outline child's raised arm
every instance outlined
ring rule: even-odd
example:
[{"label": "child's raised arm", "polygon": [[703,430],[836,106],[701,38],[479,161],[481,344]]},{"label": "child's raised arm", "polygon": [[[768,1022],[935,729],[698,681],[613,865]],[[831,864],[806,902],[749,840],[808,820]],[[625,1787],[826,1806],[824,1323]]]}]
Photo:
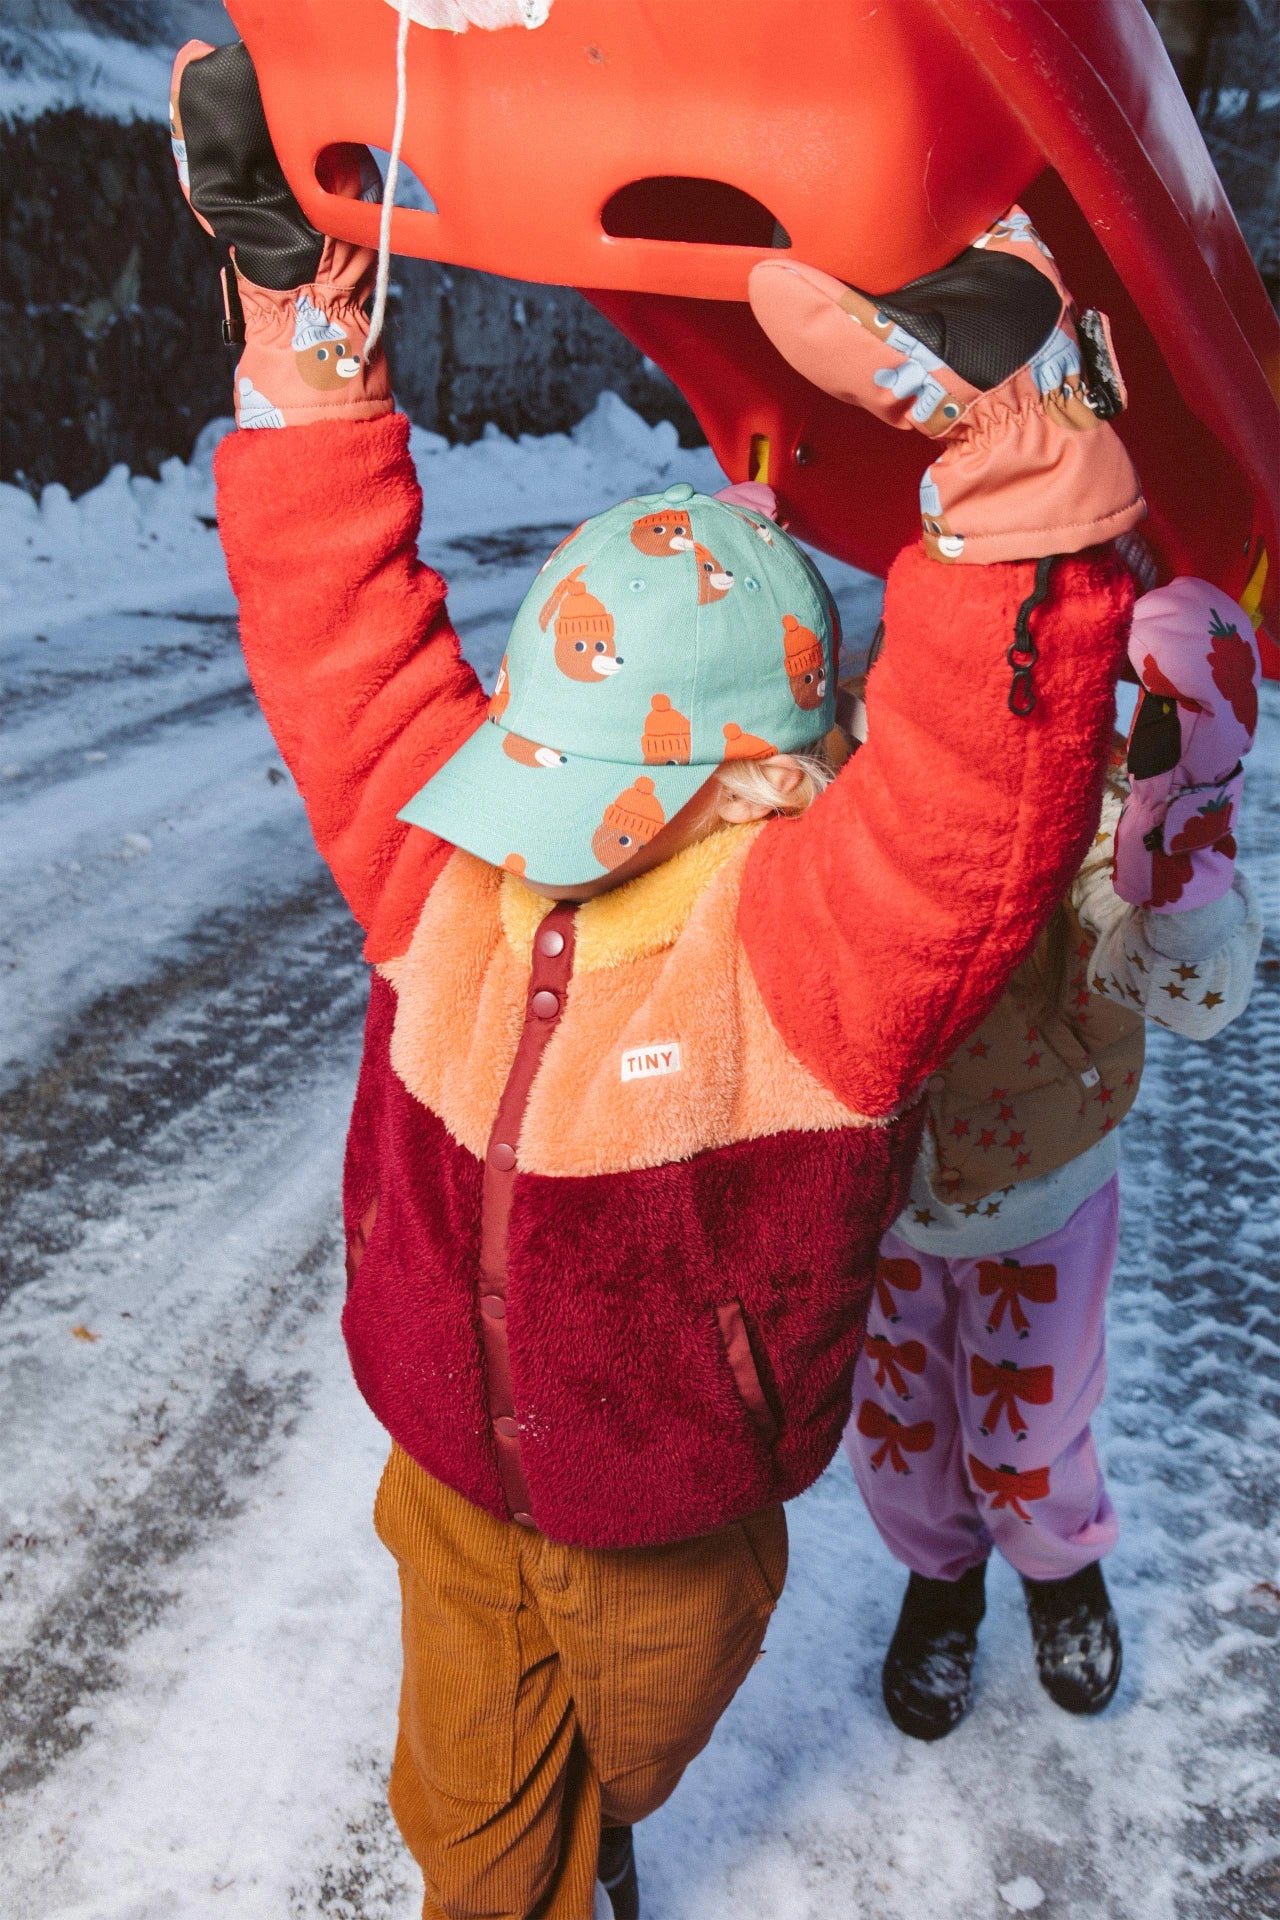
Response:
[{"label": "child's raised arm", "polygon": [[444,581],[416,559],[421,496],[408,451],[408,420],[391,414],[377,422],[331,422],[281,433],[240,433],[225,440],[217,455],[219,525],[240,607],[242,645],[263,711],[304,798],[317,845],[367,936],[366,956],[375,962],[403,952],[424,898],[449,849],[433,835],[396,820],[398,811],[485,717],[486,701],[473,670],[464,662],[446,609]]},{"label": "child's raised arm", "polygon": [[1130,615],[1133,585],[1118,557],[1096,553],[1062,558],[1051,566],[1048,596],[1034,614],[1036,706],[1026,717],[1010,712],[1008,651],[1019,610],[1035,587],[1036,563],[944,570],[916,547],[895,561],[886,588],[884,646],[867,682],[868,742],[802,818],[773,825],[756,844],[744,883],[740,922],[751,963],[773,1021],[792,1050],[851,1107],[875,1117],[907,1101],[996,1001],[1070,883],[1095,829],[1113,710],[1113,687]]},{"label": "child's raised arm", "polygon": [[1107,418],[1124,403],[1102,316],[1079,318],[1031,222],[1016,208],[949,266],[894,294],[871,298],[795,261],[763,261],[751,273],[751,304],[766,333],[794,367],[825,390],[940,444],[921,484],[923,544],[899,556],[886,583],[884,649],[867,681],[868,743],[805,818],[770,828],[754,849],[741,906],[742,933],[769,1012],[790,1048],[851,1107],[875,1117],[899,1108],[983,1018],[1071,881],[1096,826],[1115,681],[1133,602],[1132,580],[1109,544],[1145,511],[1136,475]]},{"label": "child's raised arm", "polygon": [[[311,229],[287,186],[271,147],[251,62],[241,45],[214,51],[195,41],[183,49],[175,66],[172,117],[179,176],[201,222],[233,246],[234,268],[227,271],[227,336],[244,344],[235,382],[238,431],[216,455],[219,527],[239,604],[244,652],[266,718],[304,798],[317,845],[367,935],[366,954],[375,961],[401,952],[447,850],[435,837],[397,821],[397,811],[484,718],[485,698],[447,617],[444,582],[416,558],[422,497],[408,452],[408,421],[393,413],[383,356],[365,351],[372,256]],[[332,191],[377,194],[376,169],[362,148],[327,155]]]}]

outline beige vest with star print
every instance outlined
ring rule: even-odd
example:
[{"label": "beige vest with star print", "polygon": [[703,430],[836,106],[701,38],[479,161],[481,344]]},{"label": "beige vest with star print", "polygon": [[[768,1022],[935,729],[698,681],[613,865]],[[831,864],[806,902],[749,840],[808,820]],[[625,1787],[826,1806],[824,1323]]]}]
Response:
[{"label": "beige vest with star print", "polygon": [[1144,1017],[1089,989],[1087,970],[1094,943],[1069,905],[1069,957],[1059,1009],[1049,1017],[1029,1006],[1028,992],[1017,980],[978,1029],[928,1082],[928,1122],[938,1153],[930,1184],[939,1200],[951,1206],[980,1201],[995,1192],[1054,1171],[1088,1150],[1124,1117],[1136,1098],[1144,1055]]}]

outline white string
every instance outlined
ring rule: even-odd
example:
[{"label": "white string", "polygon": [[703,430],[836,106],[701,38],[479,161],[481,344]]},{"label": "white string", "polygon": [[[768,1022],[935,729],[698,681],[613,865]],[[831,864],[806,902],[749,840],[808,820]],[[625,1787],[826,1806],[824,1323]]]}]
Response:
[{"label": "white string", "polygon": [[380,219],[374,303],[362,358],[367,366],[376,350],[384,325],[389,284],[391,219],[394,208],[407,108],[407,45],[411,0],[398,0],[398,25],[396,47],[396,103],[392,142],[384,185]]}]

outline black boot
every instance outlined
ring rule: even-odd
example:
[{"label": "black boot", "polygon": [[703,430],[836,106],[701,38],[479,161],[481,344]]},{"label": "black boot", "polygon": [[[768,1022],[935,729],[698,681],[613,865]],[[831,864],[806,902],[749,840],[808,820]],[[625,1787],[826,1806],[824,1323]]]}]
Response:
[{"label": "black boot", "polygon": [[1121,1675],[1122,1653],[1119,1629],[1099,1564],[1093,1563],[1067,1579],[1052,1581],[1023,1580],[1040,1682],[1055,1703],[1070,1713],[1085,1715],[1100,1713],[1112,1699]]},{"label": "black boot", "polygon": [[629,1827],[605,1827],[601,1831],[597,1876],[608,1897],[614,1920],[640,1920],[639,1890],[633,1843],[633,1830]]},{"label": "black boot", "polygon": [[884,1701],[892,1721],[903,1732],[922,1741],[935,1741],[950,1732],[968,1711],[978,1627],[985,1613],[985,1562],[953,1581],[930,1579],[912,1572],[883,1668],[882,1685]]}]

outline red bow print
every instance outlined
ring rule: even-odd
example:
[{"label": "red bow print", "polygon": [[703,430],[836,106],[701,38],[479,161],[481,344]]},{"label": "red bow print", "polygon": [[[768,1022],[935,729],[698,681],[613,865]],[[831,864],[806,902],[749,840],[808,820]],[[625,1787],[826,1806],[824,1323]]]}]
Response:
[{"label": "red bow print", "polygon": [[927,1356],[925,1346],[920,1341],[910,1340],[897,1345],[880,1336],[867,1335],[864,1348],[868,1359],[874,1366],[877,1387],[883,1388],[888,1384],[899,1398],[905,1400],[910,1398],[910,1392],[903,1378],[903,1372],[919,1375],[925,1370]]},{"label": "red bow print", "polygon": [[1023,1267],[1016,1260],[1008,1259],[1002,1262],[979,1261],[979,1294],[984,1297],[996,1295],[986,1329],[994,1334],[1001,1326],[1006,1308],[1010,1310],[1010,1326],[1023,1338],[1030,1331],[1030,1323],[1020,1303],[1025,1299],[1037,1304],[1047,1304],[1056,1301],[1056,1266],[1048,1264]]},{"label": "red bow print", "polygon": [[993,1512],[1008,1507],[1026,1524],[1031,1524],[1031,1518],[1022,1505],[1022,1501],[1033,1501],[1047,1497],[1050,1490],[1048,1466],[1020,1472],[1007,1464],[992,1469],[969,1453],[968,1464],[971,1479],[980,1492],[991,1495]]},{"label": "red bow print", "polygon": [[921,1288],[922,1270],[917,1263],[907,1259],[882,1257],[878,1260],[875,1283],[876,1300],[884,1317],[893,1324],[900,1318],[889,1288],[900,1291],[915,1292]]},{"label": "red bow print", "polygon": [[889,1459],[895,1472],[905,1474],[911,1472],[902,1454],[928,1452],[934,1443],[935,1429],[933,1421],[923,1421],[905,1427],[891,1414],[872,1401],[866,1399],[860,1406],[857,1418],[858,1431],[869,1439],[882,1442],[871,1457],[872,1470],[878,1470]]},{"label": "red bow print", "polygon": [[1004,1412],[1010,1429],[1021,1440],[1028,1430],[1018,1405],[1020,1400],[1032,1405],[1048,1405],[1052,1402],[1054,1370],[1050,1364],[1020,1368],[1008,1360],[993,1364],[981,1355],[971,1355],[971,1390],[976,1397],[992,1396],[979,1429],[985,1435],[994,1433]]}]

